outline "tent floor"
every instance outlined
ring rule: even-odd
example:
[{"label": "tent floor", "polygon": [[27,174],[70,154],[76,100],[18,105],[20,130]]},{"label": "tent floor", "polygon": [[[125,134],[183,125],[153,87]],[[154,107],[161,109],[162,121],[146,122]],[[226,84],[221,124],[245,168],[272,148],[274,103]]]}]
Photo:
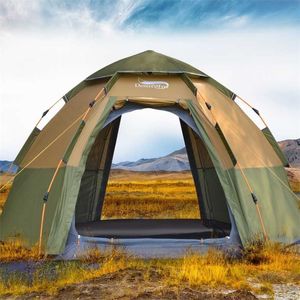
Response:
[{"label": "tent floor", "polygon": [[92,222],[80,223],[76,223],[76,229],[79,235],[93,237],[114,238],[118,239],[125,238],[158,238],[181,239],[203,239],[216,237],[216,234],[212,228],[209,228],[202,224],[201,220],[197,219],[121,219],[115,220],[101,220]]}]

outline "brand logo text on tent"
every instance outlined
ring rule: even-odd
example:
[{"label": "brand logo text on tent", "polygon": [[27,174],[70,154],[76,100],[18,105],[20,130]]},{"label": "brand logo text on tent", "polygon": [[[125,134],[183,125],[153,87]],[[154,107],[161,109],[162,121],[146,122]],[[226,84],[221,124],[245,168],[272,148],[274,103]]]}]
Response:
[{"label": "brand logo text on tent", "polygon": [[143,80],[139,78],[137,83],[135,83],[135,87],[138,88],[145,88],[162,89],[167,89],[169,87],[169,83],[165,81],[149,81]]}]

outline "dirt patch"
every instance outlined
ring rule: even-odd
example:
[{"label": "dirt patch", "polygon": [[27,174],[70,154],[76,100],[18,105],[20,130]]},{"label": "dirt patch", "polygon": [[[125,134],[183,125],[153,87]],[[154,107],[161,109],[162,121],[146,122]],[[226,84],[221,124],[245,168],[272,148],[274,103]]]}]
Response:
[{"label": "dirt patch", "polygon": [[56,299],[60,300],[71,299],[90,299],[113,300],[117,299],[124,300],[165,300],[172,300],[176,299],[189,300],[194,300],[199,299],[210,300],[214,299],[221,300],[230,300],[243,299],[248,300],[257,299],[251,292],[245,291],[235,291],[227,294],[222,292],[207,290],[199,290],[193,289],[187,286],[175,287],[165,285],[160,274],[153,269],[145,273],[143,270],[127,269],[125,270],[109,274],[86,282],[70,285],[60,289],[56,295],[49,295],[42,293],[35,293],[19,296],[5,296],[0,299],[12,299],[16,300],[23,299],[43,299],[48,300]]},{"label": "dirt patch", "polygon": [[299,285],[291,284],[274,284],[273,286],[275,297],[276,300],[289,300],[300,299],[300,287]]}]

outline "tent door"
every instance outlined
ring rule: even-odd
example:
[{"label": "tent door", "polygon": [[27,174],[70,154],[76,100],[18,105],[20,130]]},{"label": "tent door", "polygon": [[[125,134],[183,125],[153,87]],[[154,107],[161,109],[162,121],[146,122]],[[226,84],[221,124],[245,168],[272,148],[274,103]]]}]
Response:
[{"label": "tent door", "polygon": [[121,116],[120,116],[100,131],[90,152],[87,159],[85,171],[82,178],[78,197],[76,207],[76,222],[88,222],[98,220],[100,219],[108,179],[117,137]]},{"label": "tent door", "polygon": [[[202,222],[206,226],[223,230],[231,228],[225,195],[213,164],[205,145],[196,132],[183,121],[180,118],[180,122],[185,143],[193,177],[195,183]],[[121,115],[106,126],[100,131],[90,152],[86,164],[86,168],[82,179],[76,207],[76,223],[92,222],[100,220],[106,189],[108,179],[120,123]]]},{"label": "tent door", "polygon": [[192,174],[194,179],[196,189],[199,203],[201,219],[206,226],[217,227],[224,229],[230,229],[230,220],[224,192],[213,164],[208,152],[203,142],[199,137],[187,124],[180,120],[183,135],[189,160]]}]

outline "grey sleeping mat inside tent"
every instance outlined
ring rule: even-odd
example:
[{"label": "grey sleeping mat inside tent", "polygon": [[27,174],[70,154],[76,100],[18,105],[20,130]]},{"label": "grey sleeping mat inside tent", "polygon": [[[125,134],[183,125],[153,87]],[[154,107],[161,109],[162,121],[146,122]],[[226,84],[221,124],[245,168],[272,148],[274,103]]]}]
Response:
[{"label": "grey sleeping mat inside tent", "polygon": [[192,239],[205,238],[209,238],[213,236],[213,229],[207,227],[202,224],[201,220],[197,219],[157,219],[153,220],[149,219],[126,219],[119,220],[105,220],[83,223],[77,223],[76,228],[79,234],[83,236],[97,237],[114,238],[188,238]]}]

